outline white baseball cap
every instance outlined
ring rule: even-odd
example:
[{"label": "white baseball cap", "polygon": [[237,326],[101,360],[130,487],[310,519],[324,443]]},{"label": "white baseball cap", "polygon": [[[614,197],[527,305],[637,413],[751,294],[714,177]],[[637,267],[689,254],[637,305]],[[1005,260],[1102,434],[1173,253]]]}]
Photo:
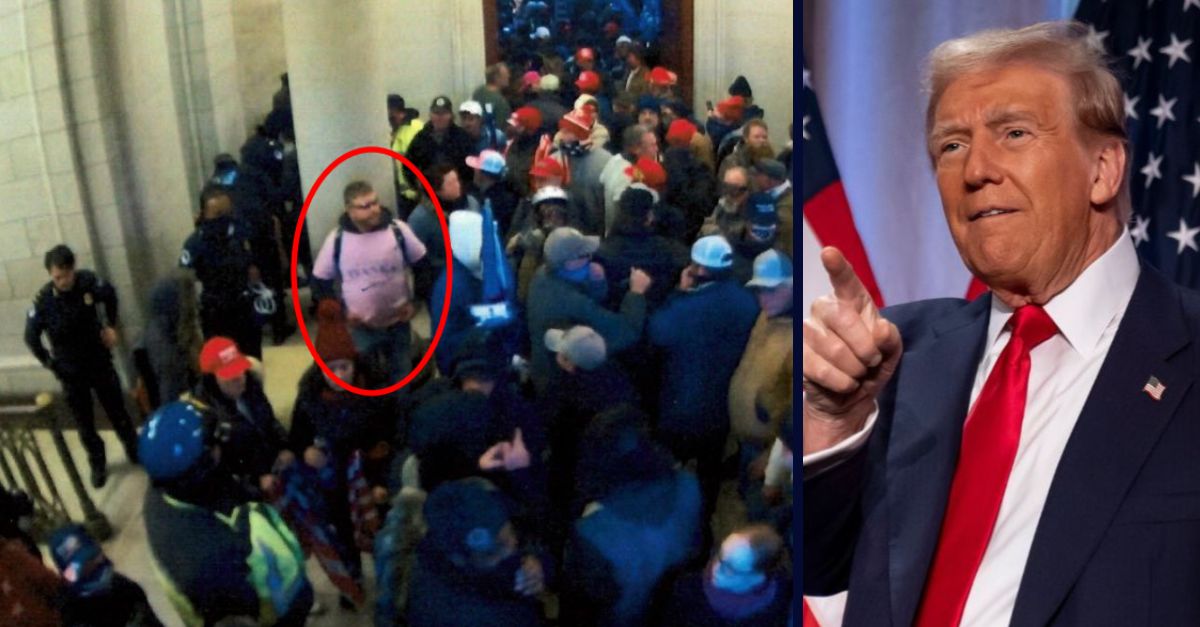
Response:
[{"label": "white baseball cap", "polygon": [[458,110],[461,113],[467,113],[473,115],[483,117],[483,110],[482,106],[478,101],[468,100],[461,104]]}]

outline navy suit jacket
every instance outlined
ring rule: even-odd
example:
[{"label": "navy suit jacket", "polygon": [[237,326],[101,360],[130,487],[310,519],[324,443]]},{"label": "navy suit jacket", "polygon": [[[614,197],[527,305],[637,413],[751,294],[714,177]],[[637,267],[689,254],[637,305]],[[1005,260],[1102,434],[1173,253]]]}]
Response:
[{"label": "navy suit jacket", "polygon": [[[1070,625],[1200,625],[1200,387],[1200,294],[1177,286],[1143,265],[1132,299],[1057,467],[1021,579],[1011,623],[1015,626]],[[990,308],[990,294],[970,303],[955,299],[924,301],[890,308],[883,313],[901,329],[905,350],[896,374],[879,398],[880,414],[866,446],[844,463],[804,482],[805,594],[826,595],[849,589],[845,626],[904,626],[913,622],[938,539],[977,366],[983,353]],[[1141,390],[1152,375],[1167,387],[1159,401]]]}]

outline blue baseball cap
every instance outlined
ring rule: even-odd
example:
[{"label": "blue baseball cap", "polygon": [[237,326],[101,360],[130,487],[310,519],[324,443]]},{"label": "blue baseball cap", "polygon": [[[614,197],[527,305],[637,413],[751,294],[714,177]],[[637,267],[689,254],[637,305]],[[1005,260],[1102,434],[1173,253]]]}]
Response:
[{"label": "blue baseball cap", "polygon": [[713,269],[724,269],[732,267],[733,257],[733,249],[727,240],[722,235],[711,235],[698,239],[691,248],[691,260],[701,266]]},{"label": "blue baseball cap", "polygon": [[793,264],[786,254],[774,249],[770,249],[758,255],[753,262],[753,277],[745,286],[752,289],[756,288],[771,289],[785,284],[791,285],[793,280]]}]

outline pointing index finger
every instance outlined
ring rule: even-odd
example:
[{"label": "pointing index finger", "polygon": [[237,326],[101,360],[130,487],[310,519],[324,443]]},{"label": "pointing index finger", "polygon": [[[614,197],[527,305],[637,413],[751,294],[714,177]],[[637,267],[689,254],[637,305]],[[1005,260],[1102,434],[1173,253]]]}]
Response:
[{"label": "pointing index finger", "polygon": [[871,297],[849,263],[838,249],[834,247],[824,247],[820,255],[822,263],[828,275],[836,297],[839,301],[852,303],[856,306],[860,306],[864,303],[872,302]]}]

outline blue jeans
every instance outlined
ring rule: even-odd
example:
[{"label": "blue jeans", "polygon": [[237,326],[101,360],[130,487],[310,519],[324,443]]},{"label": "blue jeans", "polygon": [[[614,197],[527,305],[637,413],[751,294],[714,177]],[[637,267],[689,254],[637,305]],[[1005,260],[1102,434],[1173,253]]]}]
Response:
[{"label": "blue jeans", "polygon": [[410,348],[411,344],[411,331],[409,322],[399,322],[384,329],[374,329],[366,327],[350,327],[351,336],[356,348],[360,355],[381,364],[384,372],[388,378],[383,387],[393,385],[406,375],[411,368]]}]

